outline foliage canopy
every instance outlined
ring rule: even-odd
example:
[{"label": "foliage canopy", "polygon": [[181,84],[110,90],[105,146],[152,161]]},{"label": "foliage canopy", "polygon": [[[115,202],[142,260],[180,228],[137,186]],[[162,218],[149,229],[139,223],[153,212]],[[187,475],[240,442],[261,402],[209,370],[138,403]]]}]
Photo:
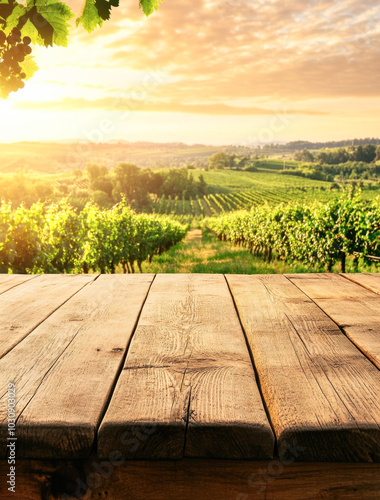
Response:
[{"label": "foliage canopy", "polygon": [[[29,79],[38,68],[32,57],[29,50],[25,53],[22,40],[26,38],[31,43],[47,47],[55,45],[67,47],[70,23],[68,22],[75,16],[71,9],[65,2],[58,0],[28,0],[21,2],[14,0],[0,0],[0,88],[2,97],[7,97],[11,91],[15,91],[24,86],[23,81]],[[84,0],[82,12],[75,22],[77,26],[82,25],[85,30],[90,33],[95,29],[102,26],[104,21],[110,19],[112,9],[119,6],[119,0]],[[144,14],[148,16],[158,9],[159,0],[139,0],[139,4]]]}]

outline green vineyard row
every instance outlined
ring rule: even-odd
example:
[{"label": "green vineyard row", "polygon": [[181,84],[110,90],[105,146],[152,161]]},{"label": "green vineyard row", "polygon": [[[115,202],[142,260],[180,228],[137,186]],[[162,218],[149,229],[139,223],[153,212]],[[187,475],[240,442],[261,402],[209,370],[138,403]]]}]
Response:
[{"label": "green vineyard row", "polygon": [[305,190],[297,188],[289,189],[256,189],[248,190],[237,192],[210,194],[188,199],[163,195],[154,202],[153,209],[155,213],[164,215],[187,216],[191,216],[201,218],[211,216],[215,216],[227,212],[243,209],[250,209],[253,207],[267,204],[273,206],[277,205],[283,202],[304,201],[311,197],[319,200],[326,201],[332,198],[336,197],[336,193],[329,191]]},{"label": "green vineyard row", "polygon": [[356,264],[361,256],[368,263],[367,255],[380,256],[380,199],[368,201],[363,199],[360,194],[346,194],[327,202],[297,203],[285,203],[275,206],[255,206],[249,211],[238,211],[207,218],[204,224],[215,233],[220,240],[227,241],[246,247],[252,253],[269,261],[274,258],[290,262],[298,261],[321,269],[325,266],[329,272],[337,261],[341,261],[341,271],[345,272],[346,256],[353,256]]},{"label": "green vineyard row", "polygon": [[114,272],[118,266],[122,266],[124,272],[134,272],[136,262],[141,272],[141,264],[146,260],[151,261],[153,254],[160,254],[185,237],[188,227],[166,216],[137,214],[123,202],[105,211],[93,204],[88,203],[80,213],[66,201],[55,204],[34,203],[29,209],[23,206],[13,209],[10,203],[0,203],[0,273],[57,273],[86,272]]}]

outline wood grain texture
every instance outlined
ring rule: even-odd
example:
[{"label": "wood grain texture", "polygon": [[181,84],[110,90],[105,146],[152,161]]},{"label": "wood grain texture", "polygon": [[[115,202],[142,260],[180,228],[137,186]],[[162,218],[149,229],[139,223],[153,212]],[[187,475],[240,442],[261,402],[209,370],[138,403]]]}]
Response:
[{"label": "wood grain texture", "polygon": [[0,275],[0,294],[1,294],[14,287],[32,279],[34,279],[38,276],[32,275],[10,274],[11,275],[1,274]]},{"label": "wood grain texture", "polygon": [[[179,461],[132,461],[122,462],[115,456],[114,462],[99,462],[95,456],[85,461],[17,461],[16,496],[6,491],[4,481],[0,486],[0,500],[55,500],[59,499],[74,500],[79,498],[117,500],[126,499],[139,500],[281,500],[377,500],[380,496],[380,464],[314,463],[283,463],[278,459],[270,461],[233,461],[186,459]],[[0,478],[4,479],[9,471],[9,465],[4,461],[0,461]]]},{"label": "wood grain texture", "polygon": [[351,461],[380,462],[380,387],[378,370],[347,338],[327,315],[290,281],[282,275],[240,276],[229,275],[227,279],[235,299],[240,317],[252,351],[263,394],[277,438],[279,455],[287,458],[294,444],[303,448],[296,458],[301,461]]},{"label": "wood grain texture", "polygon": [[145,304],[122,371],[109,407],[98,432],[98,456],[106,459],[112,450],[118,449],[128,458],[177,459],[183,456],[196,457],[240,458],[267,458],[273,455],[274,438],[263,407],[243,333],[224,277],[220,275],[157,275]]},{"label": "wood grain texture", "polygon": [[341,275],[342,276],[380,295],[380,273],[346,273]]},{"label": "wood grain texture", "polygon": [[[376,293],[340,275],[328,274],[322,274],[316,275],[309,274],[305,275],[288,275],[289,279],[295,284],[319,306],[336,323],[342,328],[347,336],[376,366],[380,369],[380,296]],[[373,288],[375,287],[375,282],[379,282],[376,278],[370,279],[368,275],[364,279],[357,278],[369,285],[370,280]]]},{"label": "wood grain texture", "polygon": [[[12,380],[16,386],[17,404],[17,457],[50,459],[57,458],[81,458],[89,456],[95,440],[97,430],[122,363],[140,311],[153,279],[153,275],[102,275],[83,289],[38,327],[22,342],[0,361],[0,386],[4,388],[7,381]],[[7,432],[6,421],[1,421],[1,442],[3,443]],[[6,398],[0,398],[0,416],[5,410]]]},{"label": "wood grain texture", "polygon": [[43,275],[27,281],[15,287],[0,295],[0,358],[2,357],[29,334],[32,330],[42,322],[67,300],[77,292],[84,286],[95,279],[97,275]]}]

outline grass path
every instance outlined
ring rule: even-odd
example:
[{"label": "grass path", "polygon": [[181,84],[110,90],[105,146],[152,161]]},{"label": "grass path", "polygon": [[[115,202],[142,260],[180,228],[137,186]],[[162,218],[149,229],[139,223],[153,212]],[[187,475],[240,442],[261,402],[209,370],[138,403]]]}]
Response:
[{"label": "grass path", "polygon": [[151,264],[143,263],[143,272],[150,273],[210,273],[255,274],[315,272],[311,267],[297,263],[289,264],[279,261],[268,263],[257,257],[252,256],[247,250],[232,245],[226,242],[221,242],[213,235],[207,231],[203,231],[199,229],[191,229],[184,240],[160,256],[155,256]]}]

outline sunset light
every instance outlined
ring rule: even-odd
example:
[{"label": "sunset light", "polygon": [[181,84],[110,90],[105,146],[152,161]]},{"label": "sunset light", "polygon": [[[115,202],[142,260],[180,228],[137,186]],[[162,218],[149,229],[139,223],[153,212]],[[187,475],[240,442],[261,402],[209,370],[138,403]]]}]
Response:
[{"label": "sunset light", "polygon": [[[380,123],[379,66],[380,9],[376,1],[361,2],[354,0],[341,2],[319,1],[283,3],[279,0],[252,2],[246,0],[224,1],[185,0],[178,2],[168,0],[147,20],[134,1],[114,10],[110,21],[90,35],[80,28],[72,27],[68,47],[35,47],[33,53],[40,68],[24,88],[0,103],[2,142],[26,140],[85,140],[101,121],[113,122],[104,140],[130,140],[201,142],[215,144],[280,142],[301,139],[318,141],[373,136]],[[273,125],[273,117],[283,115],[282,126]]]},{"label": "sunset light", "polygon": [[380,0],[15,0],[0,0],[0,390],[0,499],[177,500],[245,500],[380,499]]}]

